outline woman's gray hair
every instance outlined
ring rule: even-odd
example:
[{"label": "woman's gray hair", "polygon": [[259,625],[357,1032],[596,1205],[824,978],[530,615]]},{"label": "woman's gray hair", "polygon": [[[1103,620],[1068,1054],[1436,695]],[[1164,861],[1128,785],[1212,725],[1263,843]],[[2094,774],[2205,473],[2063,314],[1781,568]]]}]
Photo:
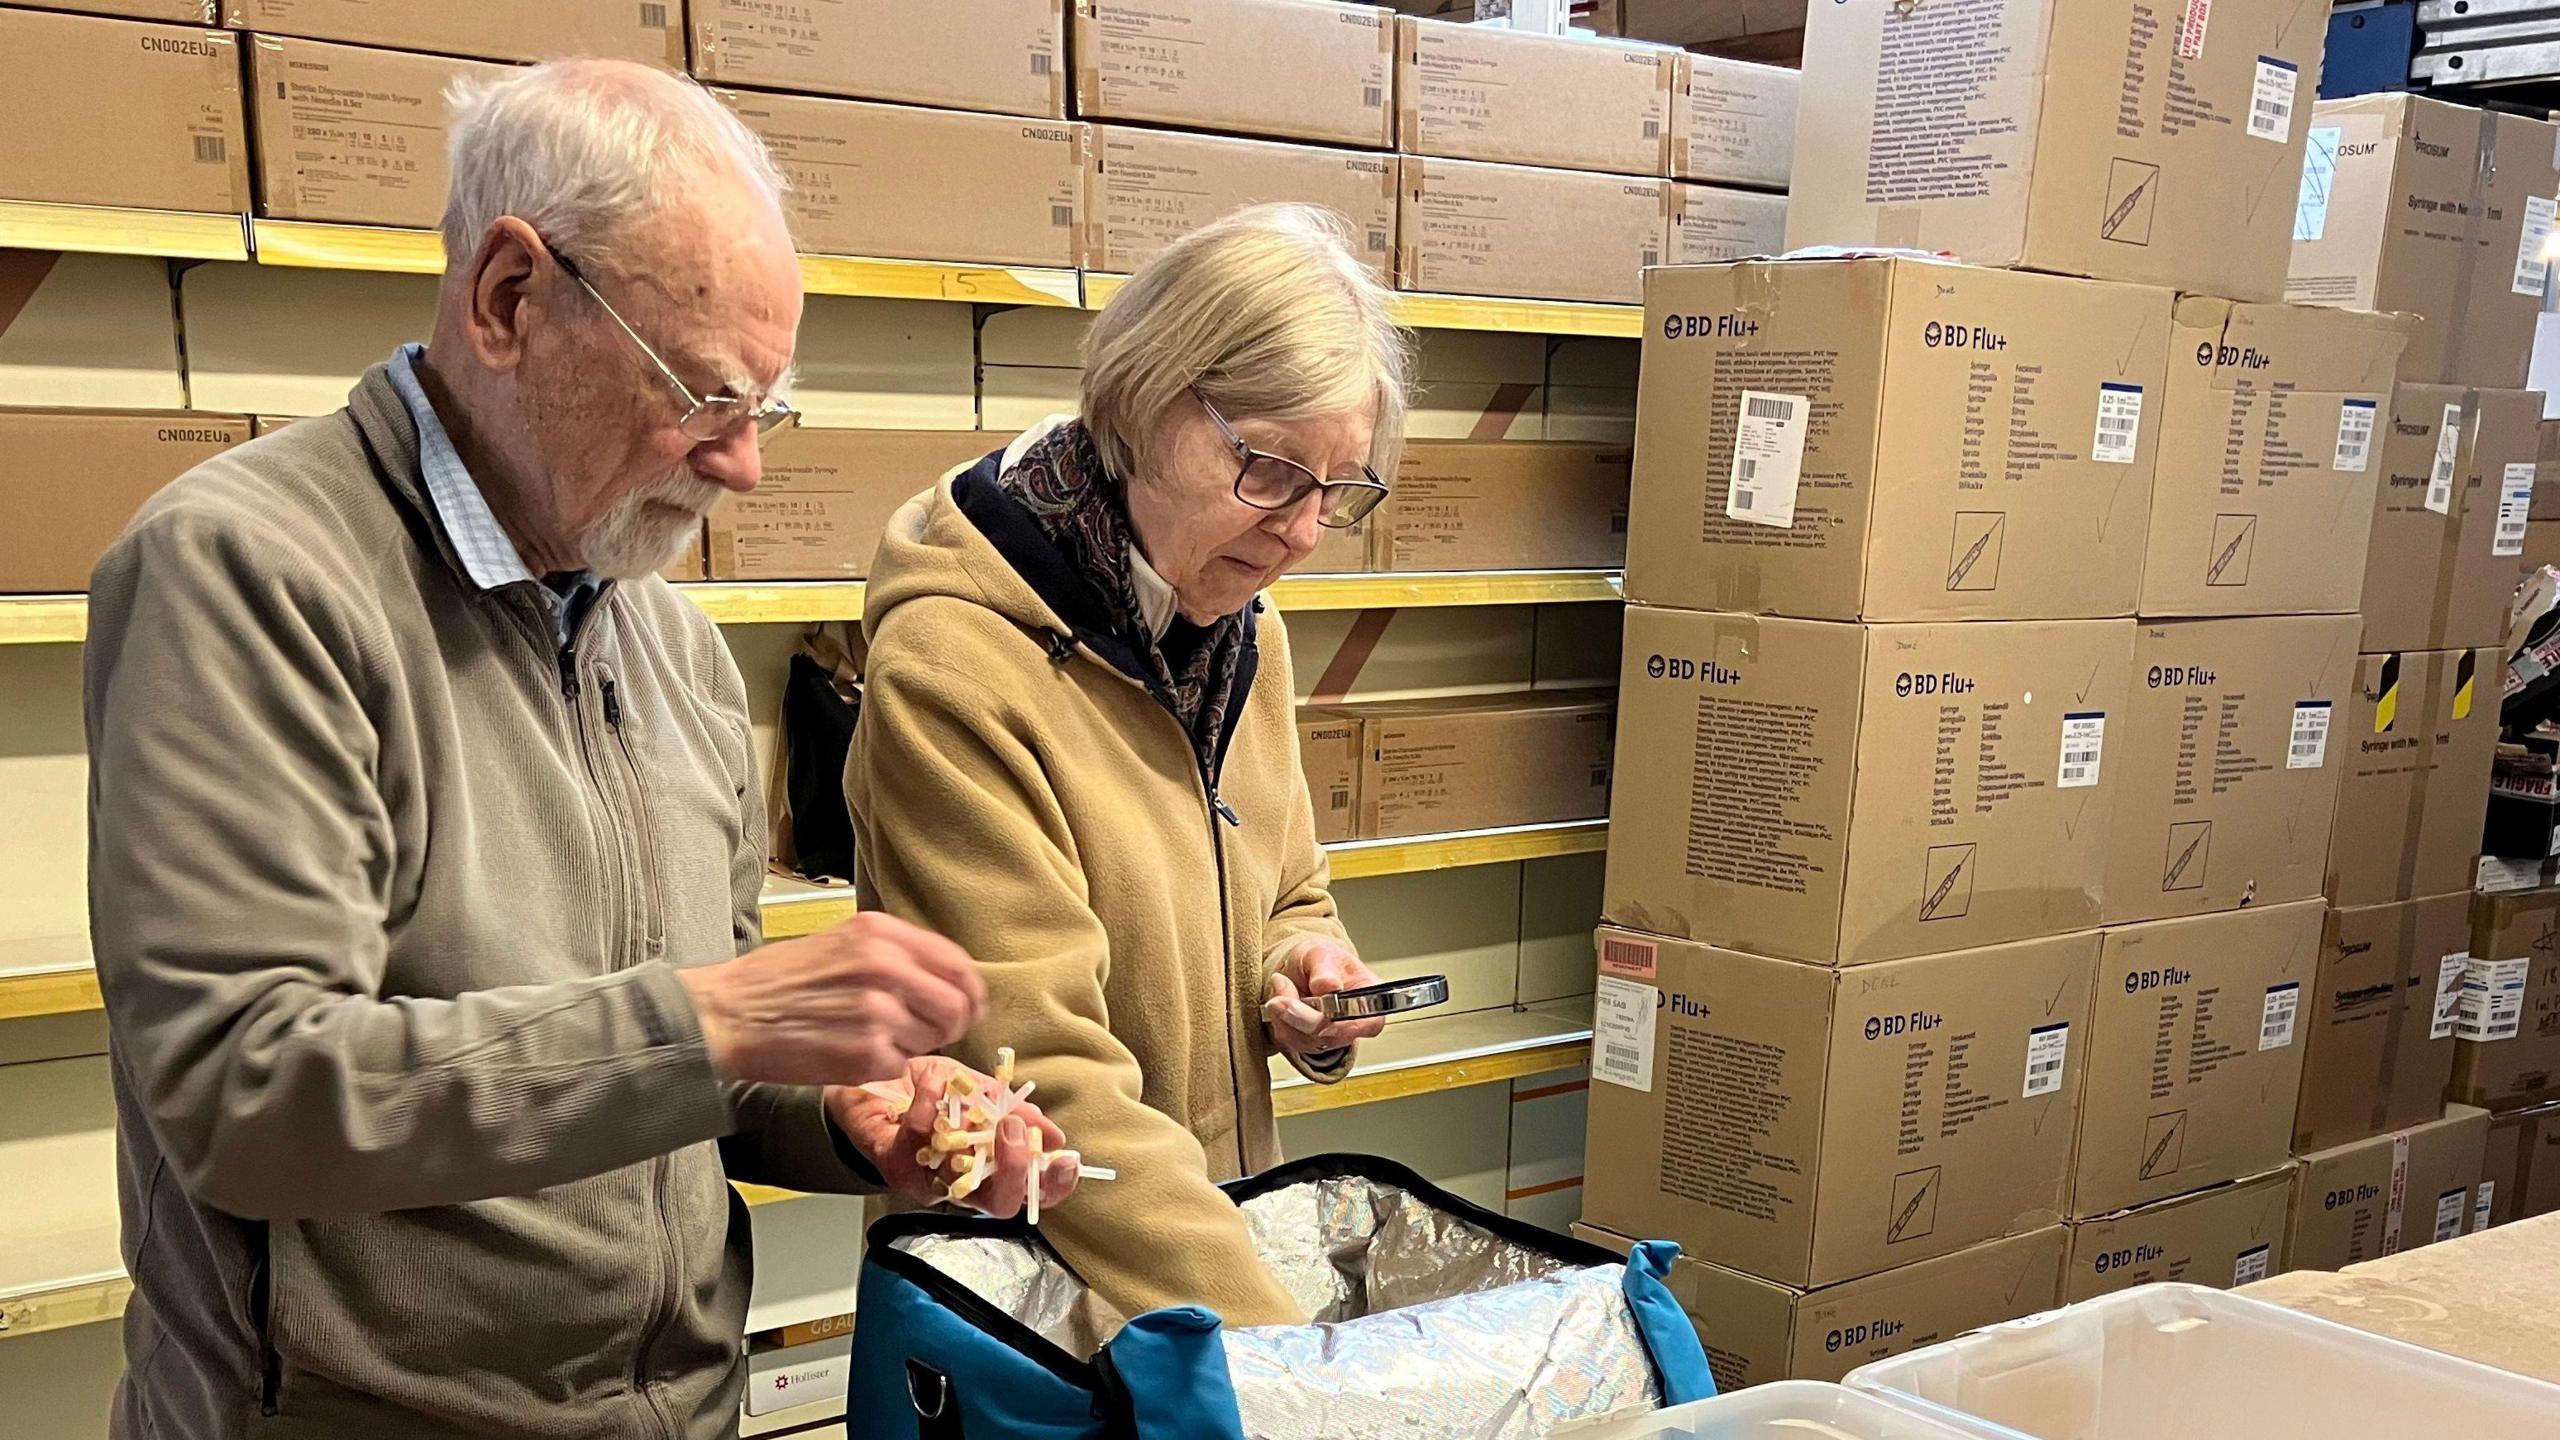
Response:
[{"label": "woman's gray hair", "polygon": [[1392,292],[1355,256],[1351,225],[1332,211],[1300,204],[1272,204],[1243,209],[1185,236],[1140,269],[1091,323],[1086,336],[1081,414],[1107,467],[1124,479],[1137,476],[1153,432],[1194,389],[1229,419],[1292,420],[1376,410],[1371,465],[1391,479],[1401,450],[1407,405],[1408,340],[1391,314]]},{"label": "woman's gray hair", "polygon": [[457,266],[473,254],[495,220],[514,215],[575,261],[616,269],[616,252],[637,226],[669,207],[692,181],[733,175],[778,204],[787,184],[760,138],[703,86],[672,73],[624,60],[570,60],[510,70],[492,79],[458,81],[449,92],[450,189],[440,228],[447,256]]}]

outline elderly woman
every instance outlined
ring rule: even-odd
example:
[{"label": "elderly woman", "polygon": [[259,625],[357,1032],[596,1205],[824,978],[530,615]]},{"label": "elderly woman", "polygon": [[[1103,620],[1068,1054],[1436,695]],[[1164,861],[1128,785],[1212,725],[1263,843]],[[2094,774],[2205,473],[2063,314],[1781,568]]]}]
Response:
[{"label": "elderly woman", "polygon": [[1289,656],[1281,621],[1259,594],[1312,551],[1324,527],[1352,525],[1381,501],[1404,423],[1404,344],[1381,285],[1352,257],[1341,222],[1306,206],[1248,209],[1191,235],[1141,270],[1091,325],[1080,416],[1053,420],[911,502],[892,519],[869,581],[866,699],[847,774],[867,901],[948,935],[978,958],[990,992],[985,1017],[957,1052],[986,1065],[999,1044],[1014,1046],[1043,1106],[1091,1161],[1120,1176],[1042,1223],[1047,1237],[1085,1280],[1126,1313],[1172,1304],[1205,1304],[1238,1326],[1304,1319],[1253,1253],[1241,1215],[1214,1184],[1280,1160],[1265,1059],[1276,1051],[1315,1082],[1339,1081],[1376,1021],[1325,1023],[1307,998],[1372,982],[1339,923],[1295,745]]}]

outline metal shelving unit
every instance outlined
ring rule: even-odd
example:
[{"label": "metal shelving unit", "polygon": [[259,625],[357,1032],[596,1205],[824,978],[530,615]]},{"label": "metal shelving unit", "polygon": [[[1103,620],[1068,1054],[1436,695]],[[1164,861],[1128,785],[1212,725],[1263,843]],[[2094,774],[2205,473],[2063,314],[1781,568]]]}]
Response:
[{"label": "metal shelving unit", "polygon": [[[1643,313],[1641,305],[1498,298],[1400,291],[1395,302],[1396,319],[1407,327],[1529,333],[1549,335],[1637,338],[1642,333]],[[1083,272],[1083,308],[1100,309],[1128,281],[1125,275]]]}]

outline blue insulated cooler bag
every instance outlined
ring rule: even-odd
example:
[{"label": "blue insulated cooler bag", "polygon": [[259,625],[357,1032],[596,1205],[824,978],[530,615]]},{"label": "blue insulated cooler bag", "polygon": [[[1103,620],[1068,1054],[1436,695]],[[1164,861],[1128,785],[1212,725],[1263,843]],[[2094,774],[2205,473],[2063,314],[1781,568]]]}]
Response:
[{"label": "blue insulated cooler bag", "polygon": [[[1030,1226],[934,1213],[894,1215],[872,1226],[860,1285],[848,1408],[849,1431],[870,1440],[1353,1440],[1530,1440],[1572,1420],[1697,1401],[1715,1393],[1699,1337],[1663,1282],[1677,1247],[1646,1242],[1629,1258],[1510,1219],[1457,1198],[1391,1161],[1330,1155],[1297,1162],[1223,1187],[1243,1211],[1259,1254],[1315,1321],[1307,1325],[1230,1330],[1205,1308],[1170,1308],[1124,1319],[1083,1285]],[[1073,1204],[1110,1204],[1108,1184],[1086,1187]]]}]

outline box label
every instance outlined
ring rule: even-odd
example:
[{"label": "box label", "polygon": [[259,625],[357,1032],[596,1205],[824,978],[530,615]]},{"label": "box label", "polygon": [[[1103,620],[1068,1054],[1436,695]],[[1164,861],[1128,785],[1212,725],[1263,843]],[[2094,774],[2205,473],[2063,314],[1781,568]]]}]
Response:
[{"label": "box label", "polygon": [[2518,860],[2483,855],[2480,860],[2476,887],[2483,893],[2500,893],[2532,889],[2540,886],[2542,861]]},{"label": "box label", "polygon": [[2077,712],[2064,715],[2056,788],[2078,788],[2096,785],[2101,771],[2105,717],[2104,712]]},{"label": "box label", "polygon": [[2295,706],[2286,763],[2288,769],[2317,769],[2325,763],[2325,749],[2330,727],[2332,707],[2328,701],[2300,701]]},{"label": "box label", "polygon": [[2551,197],[2536,195],[2523,199],[2524,221],[2511,288],[2514,293],[2539,298],[2544,293],[2549,263],[2546,247],[2554,227],[2555,214],[2560,214],[2560,202]]},{"label": "box label", "polygon": [[2495,1182],[2487,1178],[2479,1182],[2473,1208],[2472,1230],[2476,1232],[2489,1228],[2493,1205]]},{"label": "box label", "polygon": [[1593,1079],[1651,1093],[1660,990],[1650,985],[1605,975],[1597,979],[1594,1019]]},{"label": "box label", "polygon": [[2091,460],[2098,463],[2131,464],[2136,458],[2137,441],[2144,396],[2140,386],[2111,382],[2101,383],[2098,401],[2096,429],[2091,448]]},{"label": "box label", "polygon": [[2231,1284],[2234,1289],[2267,1278],[2270,1267],[2270,1245],[2259,1245],[2240,1253],[2235,1259]]},{"label": "box label", "polygon": [[2189,0],[2178,35],[2177,54],[2184,60],[2196,60],[2203,54],[2212,0]]},{"label": "box label", "polygon": [[2520,556],[2523,550],[2537,469],[2536,461],[2507,463],[2502,476],[2498,515],[2492,546],[2493,555],[2503,557]]},{"label": "box label", "polygon": [[2379,403],[2369,399],[2347,399],[2342,402],[2331,469],[2341,473],[2362,473],[2370,469]]},{"label": "box label", "polygon": [[1602,973],[1651,983],[1658,975],[1659,946],[1655,942],[1617,936],[1604,936],[1600,943],[1600,964]]},{"label": "box label", "polygon": [[2282,144],[2289,140],[2298,80],[2297,67],[2285,61],[2262,55],[2257,59],[2255,80],[2247,131],[2250,136]]},{"label": "box label", "polygon": [[1747,390],[1741,393],[1729,483],[1727,518],[1781,528],[1791,528],[1807,432],[1808,401],[1806,396]]},{"label": "box label", "polygon": [[2468,1197],[2466,1187],[2459,1187],[2443,1193],[2437,1198],[2433,1240],[2440,1243],[2461,1237]]},{"label": "box label", "polygon": [[2288,982],[2267,988],[2264,998],[2258,1048],[2262,1051],[2289,1047],[2294,1042],[2301,987],[2297,982]]},{"label": "box label", "polygon": [[2056,1022],[2031,1029],[2028,1042],[2023,1099],[2057,1092],[2062,1088],[2066,1065],[2070,1026],[2068,1022]]},{"label": "box label", "polygon": [[2463,412],[2461,405],[2453,404],[2444,407],[2428,489],[2424,501],[2425,508],[2438,514],[2449,515]]},{"label": "box label", "polygon": [[2326,218],[2335,181],[2336,153],[2342,139],[2342,128],[2314,126],[2308,131],[2304,170],[2298,196],[2294,237],[2296,241],[2317,241],[2324,238]]},{"label": "box label", "polygon": [[2472,957],[2466,952],[2457,952],[2441,957],[2429,1040],[2441,1040],[2454,1036],[2460,1015],[2464,980]]},{"label": "box label", "polygon": [[2479,1044],[2514,1039],[2519,1032],[2529,960],[2524,958],[2496,961],[2471,958],[2466,965],[2456,1036]]}]

